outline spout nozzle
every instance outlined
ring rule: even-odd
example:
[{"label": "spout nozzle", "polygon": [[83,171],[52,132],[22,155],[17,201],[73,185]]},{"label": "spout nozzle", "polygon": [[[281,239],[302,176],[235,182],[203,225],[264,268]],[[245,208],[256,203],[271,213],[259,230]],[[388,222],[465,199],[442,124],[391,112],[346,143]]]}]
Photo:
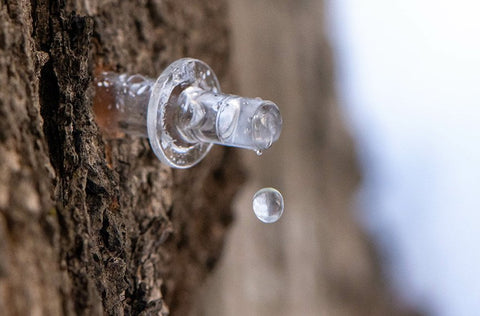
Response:
[{"label": "spout nozzle", "polygon": [[269,148],[279,137],[282,125],[282,119],[278,108],[274,103],[257,98],[244,98],[240,96],[209,92],[196,88],[187,88],[181,94],[178,100],[179,105],[178,124],[178,129],[184,140],[191,143],[202,142],[249,149],[259,152]]},{"label": "spout nozzle", "polygon": [[277,141],[280,135],[282,127],[282,118],[279,111],[278,107],[274,103],[267,101],[258,108],[255,113],[252,119],[252,133],[253,141],[255,145],[257,151],[262,151],[269,148],[275,141]]}]

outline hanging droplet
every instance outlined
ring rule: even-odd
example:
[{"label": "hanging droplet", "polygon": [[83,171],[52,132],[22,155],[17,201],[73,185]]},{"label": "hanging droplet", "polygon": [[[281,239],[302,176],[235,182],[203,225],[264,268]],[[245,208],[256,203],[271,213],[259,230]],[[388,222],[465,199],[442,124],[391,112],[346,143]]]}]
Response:
[{"label": "hanging droplet", "polygon": [[263,152],[262,150],[257,150],[254,152],[258,155],[256,156],[260,156],[264,153]]},{"label": "hanging droplet", "polygon": [[265,223],[273,223],[277,221],[282,215],[284,210],[284,202],[282,194],[277,190],[273,188],[263,188],[255,193],[253,200],[253,209],[255,214],[259,220]]}]

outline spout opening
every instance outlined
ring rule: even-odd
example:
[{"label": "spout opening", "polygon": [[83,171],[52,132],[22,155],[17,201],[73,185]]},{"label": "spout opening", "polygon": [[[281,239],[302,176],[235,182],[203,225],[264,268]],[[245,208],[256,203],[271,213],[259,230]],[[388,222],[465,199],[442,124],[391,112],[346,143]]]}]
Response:
[{"label": "spout opening", "polygon": [[282,126],[283,121],[279,110],[277,106],[273,102],[267,101],[259,106],[252,118],[252,133],[253,141],[255,145],[257,151],[261,151],[269,148],[280,137]]}]

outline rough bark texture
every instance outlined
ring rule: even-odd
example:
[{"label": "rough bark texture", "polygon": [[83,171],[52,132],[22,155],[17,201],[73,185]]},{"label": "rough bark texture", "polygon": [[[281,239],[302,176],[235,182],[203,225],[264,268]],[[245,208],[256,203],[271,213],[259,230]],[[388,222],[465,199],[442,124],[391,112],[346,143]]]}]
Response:
[{"label": "rough bark texture", "polygon": [[0,2],[0,308],[2,315],[91,315],[112,314],[116,315],[185,314],[195,288],[214,265],[221,249],[226,228],[231,221],[230,202],[242,178],[236,157],[229,151],[216,149],[198,166],[187,171],[174,171],[162,165],[153,155],[146,140],[125,139],[116,141],[104,141],[95,122],[91,108],[93,74],[99,67],[156,77],[167,64],[180,57],[190,56],[202,59],[212,66],[222,82],[227,75],[228,46],[224,4],[219,0],[197,2],[168,0],[108,1],[96,0],[46,1],[7,0]]}]

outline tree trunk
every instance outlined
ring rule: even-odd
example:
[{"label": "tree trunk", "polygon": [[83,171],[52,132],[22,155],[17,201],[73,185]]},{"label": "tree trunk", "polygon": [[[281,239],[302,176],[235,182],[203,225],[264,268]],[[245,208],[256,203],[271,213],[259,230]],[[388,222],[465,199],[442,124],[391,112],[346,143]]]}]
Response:
[{"label": "tree trunk", "polygon": [[156,77],[168,63],[185,56],[193,56],[209,63],[223,82],[227,79],[228,45],[224,3],[220,0],[193,2],[189,1],[53,0],[7,0],[0,3],[0,307],[3,315],[90,315],[113,314],[117,315],[184,314],[192,297],[192,291],[217,262],[226,229],[232,218],[230,207],[232,198],[243,177],[238,159],[231,151],[216,149],[198,166],[186,171],[172,170],[160,163],[149,148],[148,141],[129,138],[113,141],[103,139],[93,117],[91,84],[94,72],[103,69],[142,74]]},{"label": "tree trunk", "polygon": [[[106,140],[96,124],[92,109],[94,74],[102,70],[133,73],[156,77],[171,61],[188,56],[198,58],[212,66],[224,87],[229,85],[229,36],[225,0],[190,1],[186,0],[5,0],[0,3],[0,310],[2,315],[187,315],[194,297],[207,298],[197,313],[225,315],[319,315],[401,315],[385,285],[369,242],[353,220],[349,203],[359,179],[350,138],[341,120],[336,101],[331,53],[319,19],[323,10],[322,1],[231,1],[236,32],[236,53],[245,63],[237,69],[244,91],[280,101],[286,124],[280,142],[252,166],[254,183],[247,188],[255,190],[261,185],[278,185],[286,195],[286,217],[276,226],[256,228],[250,223],[232,238],[240,247],[230,249],[221,280],[199,294],[195,290],[217,262],[232,215],[230,207],[234,195],[244,179],[238,156],[232,151],[216,147],[197,167],[186,170],[173,170],[159,162],[145,139]],[[253,191],[241,202],[248,209]],[[246,293],[241,288],[251,278]]]},{"label": "tree trunk", "polygon": [[261,225],[247,212],[239,212],[220,265],[202,290],[195,315],[230,315],[275,315],[330,316],[415,315],[415,311],[400,306],[382,275],[378,258],[372,243],[356,222],[352,200],[361,179],[355,156],[355,150],[347,124],[341,112],[335,88],[334,57],[329,41],[329,35],[326,18],[330,15],[325,6],[329,1],[315,0],[229,0],[230,8],[233,70],[241,93],[273,100],[280,106],[284,120],[282,134],[278,142],[259,159],[246,151],[242,159],[252,172],[237,199],[239,209],[248,210],[251,204],[251,197],[261,186],[270,185],[280,189],[285,198],[285,213],[279,222],[272,226]]}]

